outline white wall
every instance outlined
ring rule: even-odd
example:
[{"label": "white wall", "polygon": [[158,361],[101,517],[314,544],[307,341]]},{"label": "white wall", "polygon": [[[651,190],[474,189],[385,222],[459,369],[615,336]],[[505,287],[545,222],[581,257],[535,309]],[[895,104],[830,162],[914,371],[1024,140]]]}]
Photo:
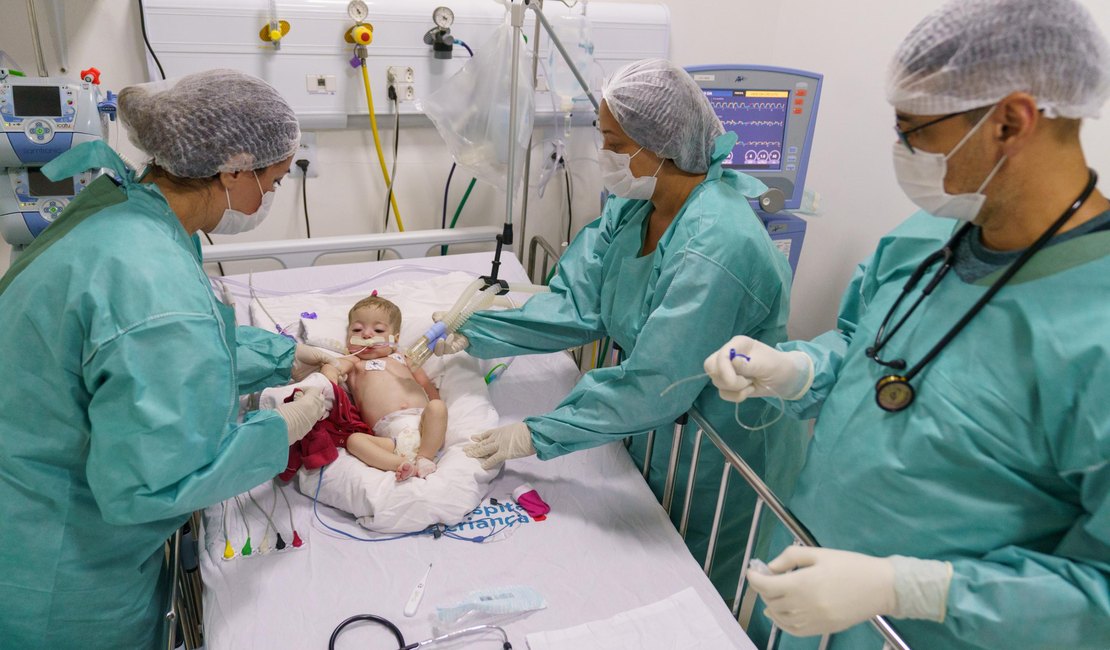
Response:
[{"label": "white wall", "polygon": [[[894,118],[884,96],[885,68],[897,45],[920,19],[943,4],[943,0],[921,0],[911,3],[883,0],[758,2],[754,0],[674,0],[669,3],[672,15],[672,60],[681,65],[732,62],[766,64],[817,71],[825,75],[807,187],[822,195],[822,215],[808,220],[808,229],[792,296],[791,336],[807,339],[834,326],[839,299],[857,263],[871,253],[879,238],[915,210],[895,183],[890,156]],[[1091,167],[1110,174],[1110,106],[1103,110],[1106,118],[1085,124],[1083,138]],[[1104,32],[1110,36],[1110,1],[1083,0]]]},{"label": "white wall", "polygon": [[[811,219],[794,289],[791,334],[808,338],[835,325],[836,306],[856,263],[870,253],[879,237],[914,209],[895,184],[890,160],[893,116],[883,97],[885,65],[899,42],[918,20],[943,3],[939,0],[899,3],[886,0],[756,2],[752,0],[669,0],[672,22],[672,58],[681,65],[735,62],[793,67],[821,72],[826,77],[807,183],[822,195],[823,215]],[[318,137],[320,178],[309,179],[309,205],[315,237],[380,231],[382,195],[380,174],[368,130],[320,132]],[[136,4],[131,0],[65,0],[73,71],[94,64],[102,70],[104,86],[113,89],[145,80]],[[402,128],[397,187],[399,204],[407,229],[438,227],[443,188],[451,161],[432,127]],[[576,227],[597,214],[599,185],[589,129],[576,129],[571,155],[575,184],[574,208]],[[290,178],[278,195],[272,217],[255,232],[237,236],[237,241],[304,236],[299,181]],[[33,70],[33,54],[24,17],[24,2],[12,2],[0,27],[0,46]],[[529,234],[539,232],[558,242],[564,194],[562,184],[552,183],[544,200],[530,203]],[[502,221],[504,200],[496,190],[478,184],[459,223],[463,225],[493,225]],[[1083,136],[1092,167],[1110,173],[1110,119],[1086,124]],[[1105,33],[1110,34],[1110,2],[1084,0]],[[468,179],[455,174],[448,217],[464,191]],[[0,242],[0,271],[7,268],[8,248]],[[53,62],[52,43],[46,40],[47,60]],[[121,139],[119,145],[128,155],[135,152]],[[381,134],[389,142],[393,131],[386,127]]]}]

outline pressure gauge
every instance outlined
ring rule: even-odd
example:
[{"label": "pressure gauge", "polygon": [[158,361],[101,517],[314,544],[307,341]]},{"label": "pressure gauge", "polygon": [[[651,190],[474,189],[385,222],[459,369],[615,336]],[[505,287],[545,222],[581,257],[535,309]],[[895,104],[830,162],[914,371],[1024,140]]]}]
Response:
[{"label": "pressure gauge", "polygon": [[449,29],[453,23],[454,17],[453,11],[449,8],[445,6],[440,6],[435,9],[433,13],[433,21],[440,29]]},{"label": "pressure gauge", "polygon": [[357,22],[363,22],[367,17],[369,13],[367,4],[362,0],[351,0],[348,5],[348,13],[351,18]]}]

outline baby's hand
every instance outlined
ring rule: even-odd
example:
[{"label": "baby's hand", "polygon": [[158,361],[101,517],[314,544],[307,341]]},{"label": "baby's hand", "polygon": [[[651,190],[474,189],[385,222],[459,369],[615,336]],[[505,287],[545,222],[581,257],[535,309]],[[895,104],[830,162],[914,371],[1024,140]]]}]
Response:
[{"label": "baby's hand", "polygon": [[336,366],[328,364],[323,366],[322,367],[320,372],[330,381],[335,384],[337,384],[345,378],[345,375],[341,375],[339,370]]}]

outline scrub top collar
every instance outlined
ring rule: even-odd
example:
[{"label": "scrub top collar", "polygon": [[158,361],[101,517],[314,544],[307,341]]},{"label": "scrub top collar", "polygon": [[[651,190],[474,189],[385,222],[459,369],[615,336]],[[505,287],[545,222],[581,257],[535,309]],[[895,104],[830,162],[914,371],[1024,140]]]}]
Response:
[{"label": "scrub top collar", "polygon": [[92,141],[76,146],[42,167],[42,171],[51,181],[73,176],[89,170],[105,170],[111,173],[113,179],[128,196],[129,201],[137,199],[147,204],[151,215],[157,218],[171,229],[175,238],[198,262],[202,261],[198,236],[186,233],[181,222],[156,184],[141,181],[135,170],[128,166],[117,153],[103,141]]}]

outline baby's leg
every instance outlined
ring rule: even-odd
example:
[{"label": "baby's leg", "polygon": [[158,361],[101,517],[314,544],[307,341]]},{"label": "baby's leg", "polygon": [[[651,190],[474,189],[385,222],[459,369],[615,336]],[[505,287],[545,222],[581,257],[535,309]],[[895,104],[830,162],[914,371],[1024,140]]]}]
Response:
[{"label": "baby's leg", "polygon": [[430,400],[421,417],[420,428],[421,443],[419,448],[418,455],[432,460],[442,448],[444,444],[447,425],[447,409],[445,403],[441,400]]},{"label": "baby's leg", "polygon": [[421,417],[420,428],[421,439],[417,461],[417,470],[418,476],[423,477],[435,471],[436,466],[432,460],[442,448],[444,444],[447,425],[447,411],[445,403],[440,399],[430,400]]},{"label": "baby's leg", "polygon": [[362,433],[353,433],[347,440],[347,451],[367,465],[385,471],[393,471],[397,473],[398,480],[404,480],[411,477],[415,471],[415,467],[404,458],[394,453],[395,445],[393,441],[385,438],[381,438]]}]

